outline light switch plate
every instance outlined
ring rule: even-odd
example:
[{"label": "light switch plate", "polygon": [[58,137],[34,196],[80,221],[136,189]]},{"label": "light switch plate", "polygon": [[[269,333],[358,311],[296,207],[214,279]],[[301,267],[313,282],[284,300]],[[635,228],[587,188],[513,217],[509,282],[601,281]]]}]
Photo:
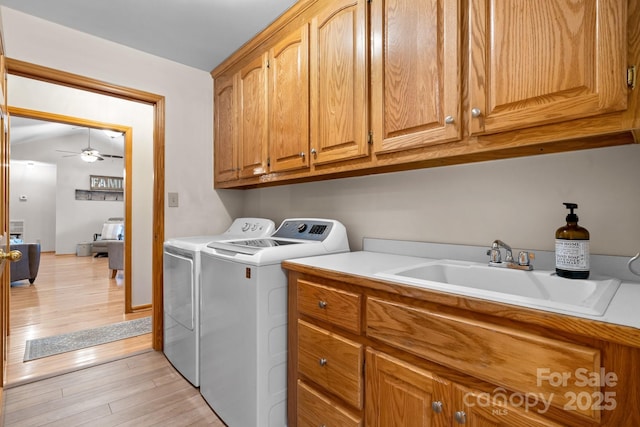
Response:
[{"label": "light switch plate", "polygon": [[168,207],[178,207],[179,205],[179,197],[177,192],[169,192],[168,195]]}]

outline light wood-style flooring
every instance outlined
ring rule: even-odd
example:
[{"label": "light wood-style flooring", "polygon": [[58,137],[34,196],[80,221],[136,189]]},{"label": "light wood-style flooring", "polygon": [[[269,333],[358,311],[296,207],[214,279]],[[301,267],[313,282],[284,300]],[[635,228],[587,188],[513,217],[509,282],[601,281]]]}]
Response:
[{"label": "light wood-style flooring", "polygon": [[5,391],[5,427],[26,426],[68,427],[75,426],[171,426],[224,426],[207,405],[198,391],[177,373],[161,353],[151,350],[145,353],[116,361],[9,389]]},{"label": "light wood-style flooring", "polygon": [[90,424],[103,426],[116,425],[214,425],[223,426],[196,389],[175,370],[162,353],[151,350],[151,334],[141,336],[35,360],[23,363],[26,340],[80,330],[152,315],[150,310],[124,315],[124,291],[122,271],[112,280],[107,258],[81,257],[43,253],[38,275],[33,285],[24,280],[11,288],[10,315],[6,377],[0,426],[20,426],[61,425],[66,426]]},{"label": "light wood-style flooring", "polygon": [[11,287],[10,304],[10,327],[7,345],[6,385],[9,386],[103,362],[151,348],[151,334],[128,339],[31,361],[23,362],[26,340],[57,335],[152,315],[150,310],[124,315],[124,288],[122,271],[112,280],[108,266],[108,258],[80,257],[73,255],[56,255],[52,253],[42,253],[38,275],[33,285],[26,280],[18,282]]}]

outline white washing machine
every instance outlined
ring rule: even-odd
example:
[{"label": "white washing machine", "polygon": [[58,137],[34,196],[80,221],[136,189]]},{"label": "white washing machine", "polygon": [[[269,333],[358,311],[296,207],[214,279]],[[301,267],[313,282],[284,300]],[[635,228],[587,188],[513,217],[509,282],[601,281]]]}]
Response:
[{"label": "white washing machine", "polygon": [[202,290],[200,393],[216,413],[229,427],[286,427],[287,363],[287,278],[280,261],[287,259],[350,251],[345,227],[335,220],[319,219],[286,219],[271,237],[265,238],[231,240],[212,242],[201,250],[201,280]]},{"label": "white washing machine", "polygon": [[195,386],[199,386],[199,350],[200,284],[200,249],[212,241],[267,236],[273,233],[276,225],[271,220],[259,218],[237,218],[223,234],[217,235],[176,238],[164,242],[163,267],[164,354],[179,372]]}]

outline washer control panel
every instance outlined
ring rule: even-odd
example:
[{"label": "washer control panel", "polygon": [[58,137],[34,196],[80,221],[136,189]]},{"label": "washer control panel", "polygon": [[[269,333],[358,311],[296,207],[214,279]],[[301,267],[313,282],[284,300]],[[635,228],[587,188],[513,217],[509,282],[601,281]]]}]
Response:
[{"label": "washer control panel", "polygon": [[300,219],[293,219],[291,220],[285,220],[278,229],[272,236],[272,238],[282,238],[299,239],[315,241],[323,241],[330,233],[334,222],[326,220]]}]

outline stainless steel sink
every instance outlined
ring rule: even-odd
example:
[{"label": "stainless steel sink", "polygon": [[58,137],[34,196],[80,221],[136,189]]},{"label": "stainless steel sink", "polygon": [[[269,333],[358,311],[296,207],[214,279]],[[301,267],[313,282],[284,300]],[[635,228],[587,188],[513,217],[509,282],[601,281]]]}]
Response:
[{"label": "stainless steel sink", "polygon": [[377,276],[386,280],[398,282],[415,286],[536,308],[557,310],[598,316],[602,316],[619,286],[621,280],[593,275],[587,280],[576,280],[561,278],[551,271],[524,271],[512,269],[491,267],[485,264],[451,260],[437,260],[378,273]]}]

